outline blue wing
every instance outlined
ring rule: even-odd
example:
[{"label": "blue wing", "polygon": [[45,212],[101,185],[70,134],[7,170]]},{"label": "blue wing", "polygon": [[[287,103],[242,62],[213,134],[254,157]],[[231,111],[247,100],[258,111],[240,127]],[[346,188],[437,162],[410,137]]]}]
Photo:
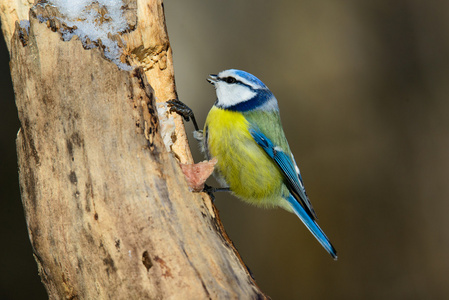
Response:
[{"label": "blue wing", "polygon": [[293,159],[293,157],[285,153],[281,149],[277,147],[261,132],[257,129],[251,128],[249,131],[254,139],[275,162],[279,167],[285,177],[287,181],[290,192],[294,195],[296,199],[300,202],[312,219],[316,219],[317,217],[315,212],[306,194],[299,171],[297,173],[296,165]]},{"label": "blue wing", "polygon": [[289,202],[295,213],[314,236],[319,242],[336,261],[337,258],[337,254],[335,249],[327,237],[318,225],[310,216],[294,197],[290,195],[286,200]]},{"label": "blue wing", "polygon": [[316,217],[314,210],[305,192],[301,176],[296,169],[296,165],[292,157],[284,153],[281,149],[276,147],[263,133],[251,127],[250,132],[254,139],[275,162],[277,164],[287,180],[291,194],[286,199],[293,209],[295,213],[314,236],[329,253],[334,259],[337,259],[336,251],[325,234],[324,233],[314,220]]}]

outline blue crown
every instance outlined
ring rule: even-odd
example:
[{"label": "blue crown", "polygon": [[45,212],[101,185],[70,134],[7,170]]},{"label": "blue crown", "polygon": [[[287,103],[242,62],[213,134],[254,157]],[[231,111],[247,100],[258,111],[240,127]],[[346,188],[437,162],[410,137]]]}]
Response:
[{"label": "blue crown", "polygon": [[253,75],[247,72],[241,70],[233,69],[228,70],[231,71],[235,73],[236,75],[241,77],[252,83],[261,87],[262,88],[267,88],[267,86],[259,79]]}]

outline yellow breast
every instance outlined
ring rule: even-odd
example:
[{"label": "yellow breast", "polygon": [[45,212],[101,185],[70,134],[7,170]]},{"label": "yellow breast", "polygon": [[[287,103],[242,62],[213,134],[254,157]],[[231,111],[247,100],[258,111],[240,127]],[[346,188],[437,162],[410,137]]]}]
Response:
[{"label": "yellow breast", "polygon": [[241,113],[221,109],[214,106],[209,113],[205,125],[205,133],[207,130],[207,149],[212,157],[216,157],[218,161],[216,168],[219,173],[230,187],[232,192],[242,199],[257,205],[274,206],[286,188],[283,182],[283,177],[275,164],[264,151],[253,139],[248,130],[250,125]]}]

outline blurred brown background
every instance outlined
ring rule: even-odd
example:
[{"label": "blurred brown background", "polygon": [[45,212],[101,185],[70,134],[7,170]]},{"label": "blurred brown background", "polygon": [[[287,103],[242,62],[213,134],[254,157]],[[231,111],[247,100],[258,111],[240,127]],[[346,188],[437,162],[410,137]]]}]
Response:
[{"label": "blurred brown background", "polygon": [[[449,3],[445,1],[398,0],[394,1],[313,1],[174,0],[165,2],[167,25],[173,50],[179,98],[192,107],[201,125],[215,99],[214,89],[204,80],[208,74],[231,68],[243,69],[254,74],[269,86],[279,101],[285,131],[302,173],[308,193],[320,219],[319,223],[338,250],[339,260],[335,263],[294,215],[280,210],[265,210],[251,207],[226,194],[217,194],[216,202],[227,230],[263,291],[275,299],[449,299],[449,293],[449,104]],[[8,55],[2,40],[0,66],[2,99],[0,105],[1,206],[0,211],[0,299],[46,299],[46,294],[37,274],[37,268],[32,256],[19,197],[14,140],[19,126],[9,74]],[[193,140],[191,144],[197,161],[202,159]],[[187,124],[187,130],[193,130],[192,124]]]}]

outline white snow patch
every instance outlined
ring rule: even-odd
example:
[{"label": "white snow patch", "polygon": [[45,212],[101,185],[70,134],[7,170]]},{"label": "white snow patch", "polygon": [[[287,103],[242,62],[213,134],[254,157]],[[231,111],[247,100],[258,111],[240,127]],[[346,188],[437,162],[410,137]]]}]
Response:
[{"label": "white snow patch", "polygon": [[[64,40],[70,40],[74,35],[78,36],[85,46],[92,48],[94,45],[88,42],[88,40],[96,42],[101,41],[105,48],[104,51],[106,57],[118,65],[122,69],[131,71],[132,67],[120,61],[120,57],[122,50],[116,41],[111,39],[110,36],[123,32],[128,29],[128,25],[123,13],[123,0],[99,0],[95,1],[83,0],[49,0],[48,4],[57,7],[59,11],[63,16],[60,21],[66,24],[68,27],[75,28],[73,31],[62,31]],[[92,8],[92,4],[97,4],[108,13],[102,14]]]},{"label": "white snow patch", "polygon": [[29,20],[22,20],[19,22],[19,26],[22,28],[23,28],[28,32],[29,32],[30,22]]},{"label": "white snow patch", "polygon": [[160,122],[161,132],[162,137],[165,145],[168,152],[171,152],[171,147],[173,144],[173,136],[175,133],[175,124],[173,116],[169,113],[169,109],[167,103],[165,102],[163,103],[157,103],[157,110]]}]

